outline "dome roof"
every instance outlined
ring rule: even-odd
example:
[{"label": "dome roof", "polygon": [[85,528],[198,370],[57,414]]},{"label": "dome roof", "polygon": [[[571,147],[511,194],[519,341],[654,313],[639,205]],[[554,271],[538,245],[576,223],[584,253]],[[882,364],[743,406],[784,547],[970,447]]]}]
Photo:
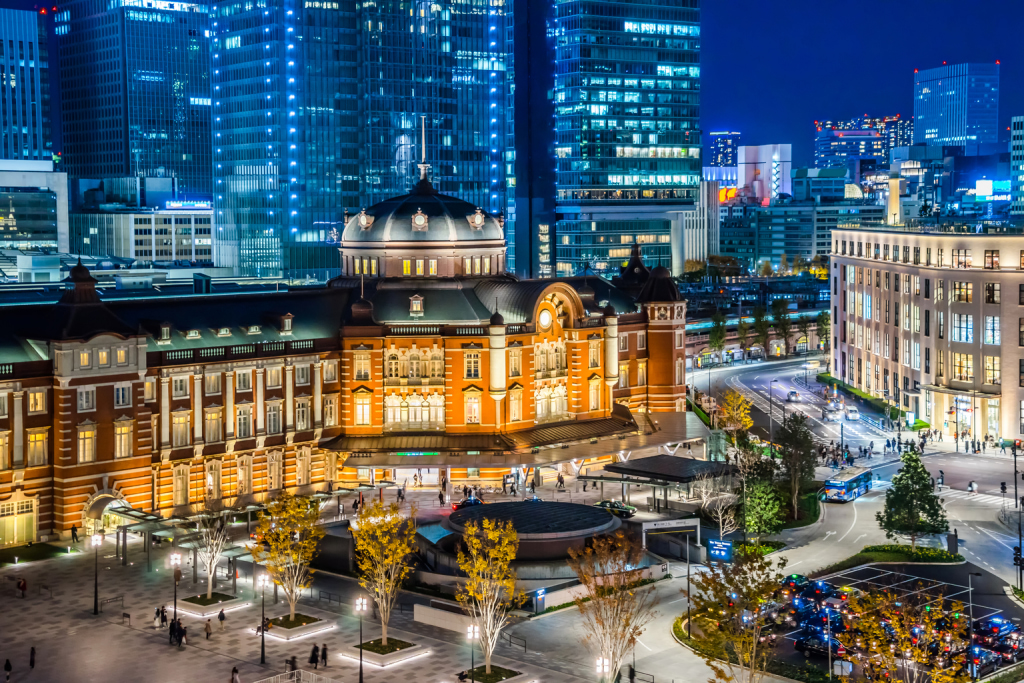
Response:
[{"label": "dome roof", "polygon": [[470,203],[454,197],[438,193],[427,180],[421,179],[410,194],[387,199],[363,210],[348,220],[342,236],[342,242],[380,243],[395,242],[429,243],[433,242],[480,241],[504,241],[502,222],[495,216]]}]

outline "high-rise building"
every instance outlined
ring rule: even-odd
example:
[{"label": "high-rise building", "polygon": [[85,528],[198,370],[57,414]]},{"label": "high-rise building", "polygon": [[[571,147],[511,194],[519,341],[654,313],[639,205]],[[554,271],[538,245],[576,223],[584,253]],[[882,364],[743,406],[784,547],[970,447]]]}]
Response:
[{"label": "high-rise building", "polygon": [[949,65],[914,72],[914,143],[925,143],[931,145],[964,146],[976,144],[994,143],[998,142],[998,116],[1000,64],[968,63]]},{"label": "high-rise building", "polygon": [[297,3],[285,0],[250,6],[218,0],[213,20],[214,145],[216,264],[237,267],[242,274],[324,279],[339,272],[337,244],[347,211],[355,212],[386,197],[407,193],[415,183],[423,156],[437,170],[431,179],[441,191],[453,192],[487,211],[504,209],[505,181],[502,153],[504,142],[504,17],[502,8],[483,9],[470,0],[454,0],[412,7],[398,3],[318,2]]},{"label": "high-rise building", "polygon": [[0,249],[29,249],[46,248],[65,252],[69,251],[68,182],[66,173],[55,172],[52,160],[2,160],[0,164]]},{"label": "high-rise building", "polygon": [[[863,116],[850,119],[815,121],[815,166],[820,167],[845,163],[851,158],[874,158],[880,163],[887,163],[892,149],[913,144],[914,118],[903,119],[900,113],[892,116],[878,117]],[[877,132],[878,141],[870,139],[869,131]],[[856,132],[854,136],[848,136],[848,132]]]},{"label": "high-rise building", "polygon": [[47,40],[44,15],[31,11],[0,9],[0,135],[2,139],[0,159],[12,159],[46,161],[52,161],[52,140],[50,126],[50,91]]},{"label": "high-rise building", "polygon": [[706,167],[735,167],[737,162],[737,149],[740,144],[740,132],[710,132],[706,134],[709,139],[709,153],[705,159]]},{"label": "high-rise building", "polygon": [[588,263],[599,273],[608,273],[627,262],[629,244],[640,241],[647,264],[671,265],[671,227],[679,212],[694,209],[701,175],[701,134],[699,128],[700,82],[700,0],[579,0],[557,4],[557,39],[554,92],[557,136],[557,186],[556,269],[562,275],[576,274]]},{"label": "high-rise building", "polygon": [[1011,122],[1011,135],[1010,152],[1011,156],[1010,169],[1011,199],[1010,214],[1016,218],[1024,218],[1024,116],[1014,116]]},{"label": "high-rise building", "polygon": [[73,177],[104,178],[140,176],[177,178],[178,189],[186,198],[209,198],[212,191],[210,119],[211,115],[209,8],[206,4],[160,0],[71,0],[61,6],[55,17],[61,77],[63,157],[67,172]]},{"label": "high-rise building", "polygon": [[759,199],[775,199],[781,194],[792,194],[791,172],[792,168],[791,152],[793,147],[789,144],[771,144],[756,146],[739,146],[737,157],[737,187],[749,190],[750,195]]}]

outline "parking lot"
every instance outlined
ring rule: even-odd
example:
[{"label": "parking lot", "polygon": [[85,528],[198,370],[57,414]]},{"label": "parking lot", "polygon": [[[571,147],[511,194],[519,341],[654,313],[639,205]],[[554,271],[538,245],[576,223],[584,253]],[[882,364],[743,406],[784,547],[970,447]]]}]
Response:
[{"label": "parking lot", "polygon": [[[969,564],[955,566],[899,565],[883,565],[860,567],[831,574],[820,579],[852,596],[861,593],[887,591],[898,601],[921,606],[928,606],[940,613],[948,613],[952,604],[961,603],[963,614],[978,622],[1003,623],[1006,630],[1016,630],[1024,616],[1024,610],[1004,594],[1002,580]],[[807,646],[806,636],[816,634],[836,636],[835,623],[825,631],[825,619],[821,619],[822,626],[818,628],[802,628],[793,624],[779,632],[776,653],[779,660],[800,666],[805,659],[823,668],[827,667],[827,652],[821,648],[806,655],[801,649]],[[1004,656],[995,654],[993,667],[1002,668],[1016,661],[1024,660],[1024,641],[1020,641],[1022,651]],[[858,667],[863,657],[847,656],[842,658],[853,660]],[[987,649],[999,647],[1001,641],[993,640],[991,645],[981,645]],[[848,625],[856,624],[856,620],[846,616],[843,621]]]}]

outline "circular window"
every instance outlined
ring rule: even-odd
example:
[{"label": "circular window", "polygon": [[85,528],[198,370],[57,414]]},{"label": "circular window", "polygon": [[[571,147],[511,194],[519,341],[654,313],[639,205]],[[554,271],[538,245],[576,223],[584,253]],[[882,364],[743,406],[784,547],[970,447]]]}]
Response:
[{"label": "circular window", "polygon": [[426,217],[423,215],[416,215],[413,220],[417,226],[423,226],[426,222]]},{"label": "circular window", "polygon": [[545,309],[540,312],[539,319],[540,324],[542,328],[546,328],[550,326],[552,321],[552,316],[549,310]]}]

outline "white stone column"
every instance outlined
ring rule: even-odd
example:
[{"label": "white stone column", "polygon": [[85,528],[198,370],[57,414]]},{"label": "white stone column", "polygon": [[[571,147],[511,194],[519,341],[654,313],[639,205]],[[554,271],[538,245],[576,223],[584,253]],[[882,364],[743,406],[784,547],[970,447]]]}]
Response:
[{"label": "white stone column", "polygon": [[24,430],[24,391],[16,391],[11,393],[13,398],[12,404],[13,416],[13,438],[12,467],[23,467],[25,460],[24,443],[25,445]]},{"label": "white stone column", "polygon": [[321,384],[322,368],[322,361],[317,361],[312,364],[312,383],[313,393],[312,397],[314,422],[313,426],[316,428],[322,428],[322,388]]},{"label": "white stone column", "polygon": [[255,370],[256,380],[254,396],[255,398],[254,414],[255,424],[255,435],[265,435],[265,413],[264,392],[265,368],[259,368]]},{"label": "white stone column", "polygon": [[161,446],[164,448],[170,448],[170,431],[171,427],[170,412],[170,385],[171,379],[168,377],[160,377],[160,418]]},{"label": "white stone column", "polygon": [[605,378],[606,384],[610,387],[617,383],[619,371],[618,364],[618,341],[617,316],[605,316],[604,320],[606,327],[604,345],[605,343],[605,370]]},{"label": "white stone column", "polygon": [[289,365],[284,368],[285,372],[284,380],[285,384],[285,431],[292,431],[294,427],[294,392],[293,385],[294,367]]}]

